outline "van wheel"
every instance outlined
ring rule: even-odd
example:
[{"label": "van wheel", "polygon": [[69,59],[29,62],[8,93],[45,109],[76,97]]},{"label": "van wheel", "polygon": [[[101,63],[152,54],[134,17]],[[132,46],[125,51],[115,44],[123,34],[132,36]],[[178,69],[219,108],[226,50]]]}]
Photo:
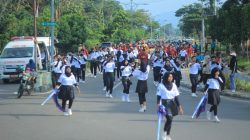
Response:
[{"label": "van wheel", "polygon": [[10,82],[9,79],[3,79],[3,83],[6,84],[8,84]]}]

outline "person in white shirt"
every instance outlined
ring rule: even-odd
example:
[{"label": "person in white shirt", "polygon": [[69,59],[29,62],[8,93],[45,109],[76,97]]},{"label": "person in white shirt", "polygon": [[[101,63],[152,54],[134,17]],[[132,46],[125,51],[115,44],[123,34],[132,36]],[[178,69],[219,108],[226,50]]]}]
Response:
[{"label": "person in white shirt", "polygon": [[170,62],[172,66],[173,66],[175,71],[174,74],[175,84],[178,86],[176,87],[180,87],[180,82],[182,78],[181,69],[181,61],[179,57],[174,58],[176,59],[171,59]]},{"label": "person in white shirt", "polygon": [[224,84],[222,79],[223,78],[219,77],[220,73],[220,69],[216,68],[214,68],[211,72],[211,77],[207,80],[207,84],[205,88],[206,91],[207,89],[208,97],[208,104],[212,105],[209,111],[207,111],[207,119],[210,120],[211,120],[211,112],[214,111],[214,118],[216,122],[220,122],[220,121],[217,116],[217,109],[220,102],[220,94],[222,85]]},{"label": "person in white shirt", "polygon": [[85,54],[81,53],[80,55],[80,59],[79,59],[81,66],[80,64],[81,70],[81,75],[82,77],[80,82],[85,83],[85,77],[86,73],[85,75],[86,68],[87,56]]},{"label": "person in white shirt", "polygon": [[97,52],[95,48],[94,47],[91,51],[90,56],[89,54],[91,62],[90,65],[90,67],[91,73],[94,78],[96,78],[97,70],[98,63],[97,58],[99,57],[99,53]]},{"label": "person in white shirt", "polygon": [[185,62],[186,56],[187,56],[187,52],[183,47],[179,54],[180,56],[181,61],[184,62]]},{"label": "person in white shirt", "polygon": [[161,104],[164,106],[167,113],[166,114],[166,120],[164,128],[164,131],[162,139],[165,140],[171,140],[170,135],[169,137],[172,123],[173,117],[179,114],[183,114],[183,110],[181,104],[180,106],[179,97],[179,92],[177,88],[177,87],[173,81],[173,75],[170,73],[166,73],[163,77],[162,84],[161,82],[157,88],[157,101],[158,109]]},{"label": "person in white shirt", "polygon": [[113,90],[114,80],[114,76],[115,64],[112,56],[108,56],[108,59],[106,63],[105,61],[104,67],[105,71],[106,87],[106,97],[108,97],[113,98],[112,94]]},{"label": "person in white shirt", "polygon": [[161,81],[161,69],[163,66],[163,60],[161,59],[160,52],[155,52],[155,54],[153,58],[153,71],[154,81],[154,85],[157,86]]},{"label": "person in white shirt", "polygon": [[[76,81],[75,76],[71,73],[71,69],[70,66],[66,66],[65,69],[65,73],[61,75],[59,79],[58,78],[57,87],[55,88],[59,88],[60,92],[59,90],[58,98],[61,99],[62,99],[62,109],[64,110],[64,114],[65,116],[72,115],[72,111],[71,109],[73,102],[73,101],[75,97],[73,86],[74,86],[78,89],[78,93],[80,94],[80,90]],[[68,110],[66,110],[66,101],[69,101]],[[59,87],[60,85],[60,89]]]},{"label": "person in white shirt", "polygon": [[194,97],[197,97],[196,92],[197,87],[198,83],[198,73],[201,68],[200,64],[198,62],[197,64],[196,58],[194,55],[192,58],[192,61],[189,65],[190,69],[189,67],[190,79],[192,86],[191,85],[192,94],[190,94]]},{"label": "person in white shirt", "polygon": [[140,69],[137,69],[131,74],[138,79],[137,85],[136,88],[136,94],[137,92],[139,97],[139,101],[140,107],[139,112],[145,112],[146,110],[146,94],[148,91],[147,81],[149,72],[150,71],[150,67],[146,62],[142,61],[140,64]]},{"label": "person in white shirt", "polygon": [[133,71],[133,68],[129,65],[129,61],[128,60],[124,60],[122,67],[121,65],[122,76],[123,92],[122,99],[123,103],[125,101],[130,102],[129,94],[129,90],[132,83],[130,80],[130,77]]}]

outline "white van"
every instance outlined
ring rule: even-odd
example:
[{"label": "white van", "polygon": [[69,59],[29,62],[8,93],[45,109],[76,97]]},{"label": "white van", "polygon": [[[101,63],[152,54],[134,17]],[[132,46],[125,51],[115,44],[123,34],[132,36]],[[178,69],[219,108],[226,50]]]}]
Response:
[{"label": "white van", "polygon": [[35,38],[31,37],[27,36],[28,37],[12,37],[10,42],[5,46],[0,57],[0,79],[4,80],[3,81],[3,82],[7,82],[10,80],[19,78],[19,74],[17,70],[18,67],[25,67],[31,58],[32,59],[35,61],[35,48],[36,46],[37,48],[37,69],[42,69],[41,55],[40,48],[38,45],[35,46],[34,39]]}]

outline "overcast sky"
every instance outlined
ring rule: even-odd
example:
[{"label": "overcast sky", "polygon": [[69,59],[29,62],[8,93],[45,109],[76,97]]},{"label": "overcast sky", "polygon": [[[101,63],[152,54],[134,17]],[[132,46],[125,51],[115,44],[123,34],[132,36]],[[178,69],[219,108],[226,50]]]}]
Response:
[{"label": "overcast sky", "polygon": [[[178,25],[179,19],[180,18],[175,17],[175,11],[181,8],[185,5],[188,5],[196,2],[200,2],[197,0],[133,0],[133,8],[136,9],[144,9],[149,11],[150,14],[151,12],[151,17],[155,20],[159,21],[161,24],[170,23],[175,27]],[[120,2],[121,2],[125,9],[130,9],[130,0],[116,0]]]}]

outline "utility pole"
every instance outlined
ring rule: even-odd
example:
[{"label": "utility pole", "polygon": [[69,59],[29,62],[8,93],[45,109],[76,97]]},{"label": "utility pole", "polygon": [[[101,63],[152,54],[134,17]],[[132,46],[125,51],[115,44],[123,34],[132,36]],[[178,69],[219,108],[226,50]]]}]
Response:
[{"label": "utility pole", "polygon": [[38,47],[37,42],[37,32],[36,19],[37,5],[37,4],[36,0],[33,0],[33,11],[34,25],[34,40],[35,48],[34,46],[35,50],[34,48],[35,54],[34,53],[35,57],[35,61],[34,59],[36,67],[36,72],[37,70],[37,65],[38,67],[37,63],[38,65],[37,60],[37,45]]},{"label": "utility pole", "polygon": [[205,15],[203,7],[203,1],[202,3],[202,34],[201,47],[201,51],[205,46]]},{"label": "utility pole", "polygon": [[133,40],[133,0],[130,0],[130,4],[131,18],[131,43]]},{"label": "utility pole", "polygon": [[[54,26],[52,26],[50,27],[51,31],[51,43],[50,50],[51,58],[51,62],[55,61],[54,60]],[[53,0],[51,0],[51,21],[52,23],[55,22],[55,17],[54,16],[55,12],[54,9],[54,5],[55,1]]]}]

